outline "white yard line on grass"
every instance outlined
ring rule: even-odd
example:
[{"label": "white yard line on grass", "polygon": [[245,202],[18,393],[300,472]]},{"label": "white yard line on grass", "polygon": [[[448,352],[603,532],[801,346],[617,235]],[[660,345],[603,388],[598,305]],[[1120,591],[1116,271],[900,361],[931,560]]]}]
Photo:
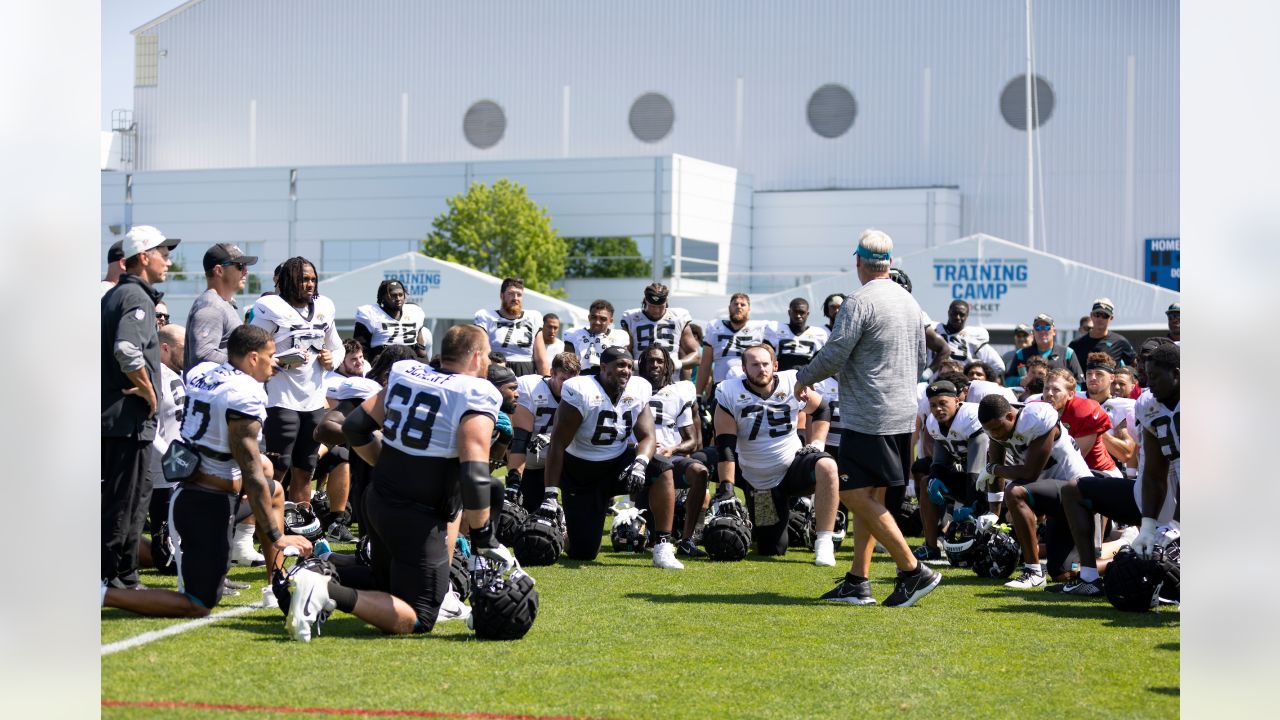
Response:
[{"label": "white yard line on grass", "polygon": [[246,614],[263,608],[261,604],[254,604],[237,607],[198,619],[167,627],[161,630],[147,632],[127,639],[101,646],[101,655],[105,656],[120,651],[136,647],[201,627],[219,620]]}]

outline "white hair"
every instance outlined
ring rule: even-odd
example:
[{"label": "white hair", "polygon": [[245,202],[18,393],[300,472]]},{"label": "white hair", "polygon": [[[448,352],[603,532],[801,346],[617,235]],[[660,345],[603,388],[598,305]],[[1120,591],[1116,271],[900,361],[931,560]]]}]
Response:
[{"label": "white hair", "polygon": [[[873,228],[868,228],[861,233],[859,240],[859,247],[869,252],[885,254],[891,253],[893,248],[893,241],[887,233]],[[873,273],[887,272],[890,267],[890,261],[874,261],[859,256],[860,261]]]}]

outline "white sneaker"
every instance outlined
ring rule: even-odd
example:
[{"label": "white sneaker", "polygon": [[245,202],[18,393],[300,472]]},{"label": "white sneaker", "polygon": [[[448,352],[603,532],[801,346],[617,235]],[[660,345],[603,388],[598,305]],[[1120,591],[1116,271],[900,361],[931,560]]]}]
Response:
[{"label": "white sneaker", "polygon": [[815,558],[814,562],[816,566],[825,567],[833,567],[836,563],[834,553],[834,543],[831,537],[826,536],[815,539]]},{"label": "white sneaker", "polygon": [[254,548],[254,525],[247,525],[242,523],[236,525],[231,545],[231,564],[241,566],[261,566],[265,564],[265,557]]},{"label": "white sneaker", "polygon": [[279,609],[279,602],[270,584],[269,584],[262,589],[262,599],[261,606],[262,608]]},{"label": "white sneaker", "polygon": [[318,620],[321,612],[333,610],[337,605],[327,594],[330,577],[305,569],[298,569],[290,579],[291,599],[290,607],[286,620],[286,627],[294,639],[303,642],[309,642],[312,634],[312,627]]},{"label": "white sneaker", "polygon": [[668,541],[663,541],[654,546],[652,557],[652,563],[654,567],[665,569],[680,570],[684,569],[683,564],[676,558],[674,545]]},{"label": "white sneaker", "polygon": [[1046,586],[1046,580],[1043,573],[1033,571],[1024,567],[1022,574],[1016,578],[1004,584],[1005,588],[1017,589],[1021,590],[1042,587]]},{"label": "white sneaker", "polygon": [[463,603],[456,591],[450,589],[447,593],[440,607],[436,621],[437,624],[451,620],[464,619],[468,619],[471,614],[471,608]]}]

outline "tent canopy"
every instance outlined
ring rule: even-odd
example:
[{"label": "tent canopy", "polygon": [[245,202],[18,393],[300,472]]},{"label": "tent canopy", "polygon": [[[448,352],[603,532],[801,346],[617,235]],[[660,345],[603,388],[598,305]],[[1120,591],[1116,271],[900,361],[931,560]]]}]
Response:
[{"label": "tent canopy", "polygon": [[[470,320],[478,308],[499,306],[501,279],[461,265],[429,257],[416,252],[409,252],[324,280],[322,292],[334,301],[340,318],[352,319],[358,306],[376,302],[376,288],[384,279],[398,279],[405,285],[409,302],[420,305],[430,320]],[[583,308],[526,288],[523,298],[525,308],[559,315],[564,325],[586,325],[587,311]]]},{"label": "tent canopy", "polygon": [[[1115,330],[1159,330],[1166,327],[1165,309],[1180,298],[1180,293],[983,234],[977,234],[898,258],[893,262],[911,277],[915,299],[932,318],[945,321],[947,306],[957,298],[970,303],[969,324],[995,330],[1011,330],[1019,323],[1030,324],[1037,313],[1051,314],[1059,330],[1074,330],[1080,317],[1089,314],[1094,298],[1109,297],[1116,307]],[[821,303],[830,293],[851,293],[860,286],[854,272],[830,277],[785,291],[752,298],[752,319],[786,321],[788,305],[793,298],[805,298],[811,305],[811,324],[821,324]],[[672,304],[687,307],[695,319],[708,320],[727,313],[727,297],[685,297],[673,298]]]}]

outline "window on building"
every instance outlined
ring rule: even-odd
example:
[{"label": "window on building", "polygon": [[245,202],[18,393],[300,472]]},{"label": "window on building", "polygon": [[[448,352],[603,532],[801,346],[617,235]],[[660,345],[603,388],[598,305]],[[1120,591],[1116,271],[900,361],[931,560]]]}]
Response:
[{"label": "window on building", "polygon": [[420,249],[420,241],[412,240],[324,240],[322,244],[322,254],[319,271],[322,277],[332,274],[354,270],[403,253]]},{"label": "window on building", "polygon": [[719,259],[719,245],[711,242],[688,238],[681,238],[679,248],[679,276],[683,278],[713,282],[718,280],[720,264]]},{"label": "window on building", "polygon": [[158,36],[153,34],[140,34],[135,37],[135,87],[156,86],[158,73],[157,69],[158,63]]}]

